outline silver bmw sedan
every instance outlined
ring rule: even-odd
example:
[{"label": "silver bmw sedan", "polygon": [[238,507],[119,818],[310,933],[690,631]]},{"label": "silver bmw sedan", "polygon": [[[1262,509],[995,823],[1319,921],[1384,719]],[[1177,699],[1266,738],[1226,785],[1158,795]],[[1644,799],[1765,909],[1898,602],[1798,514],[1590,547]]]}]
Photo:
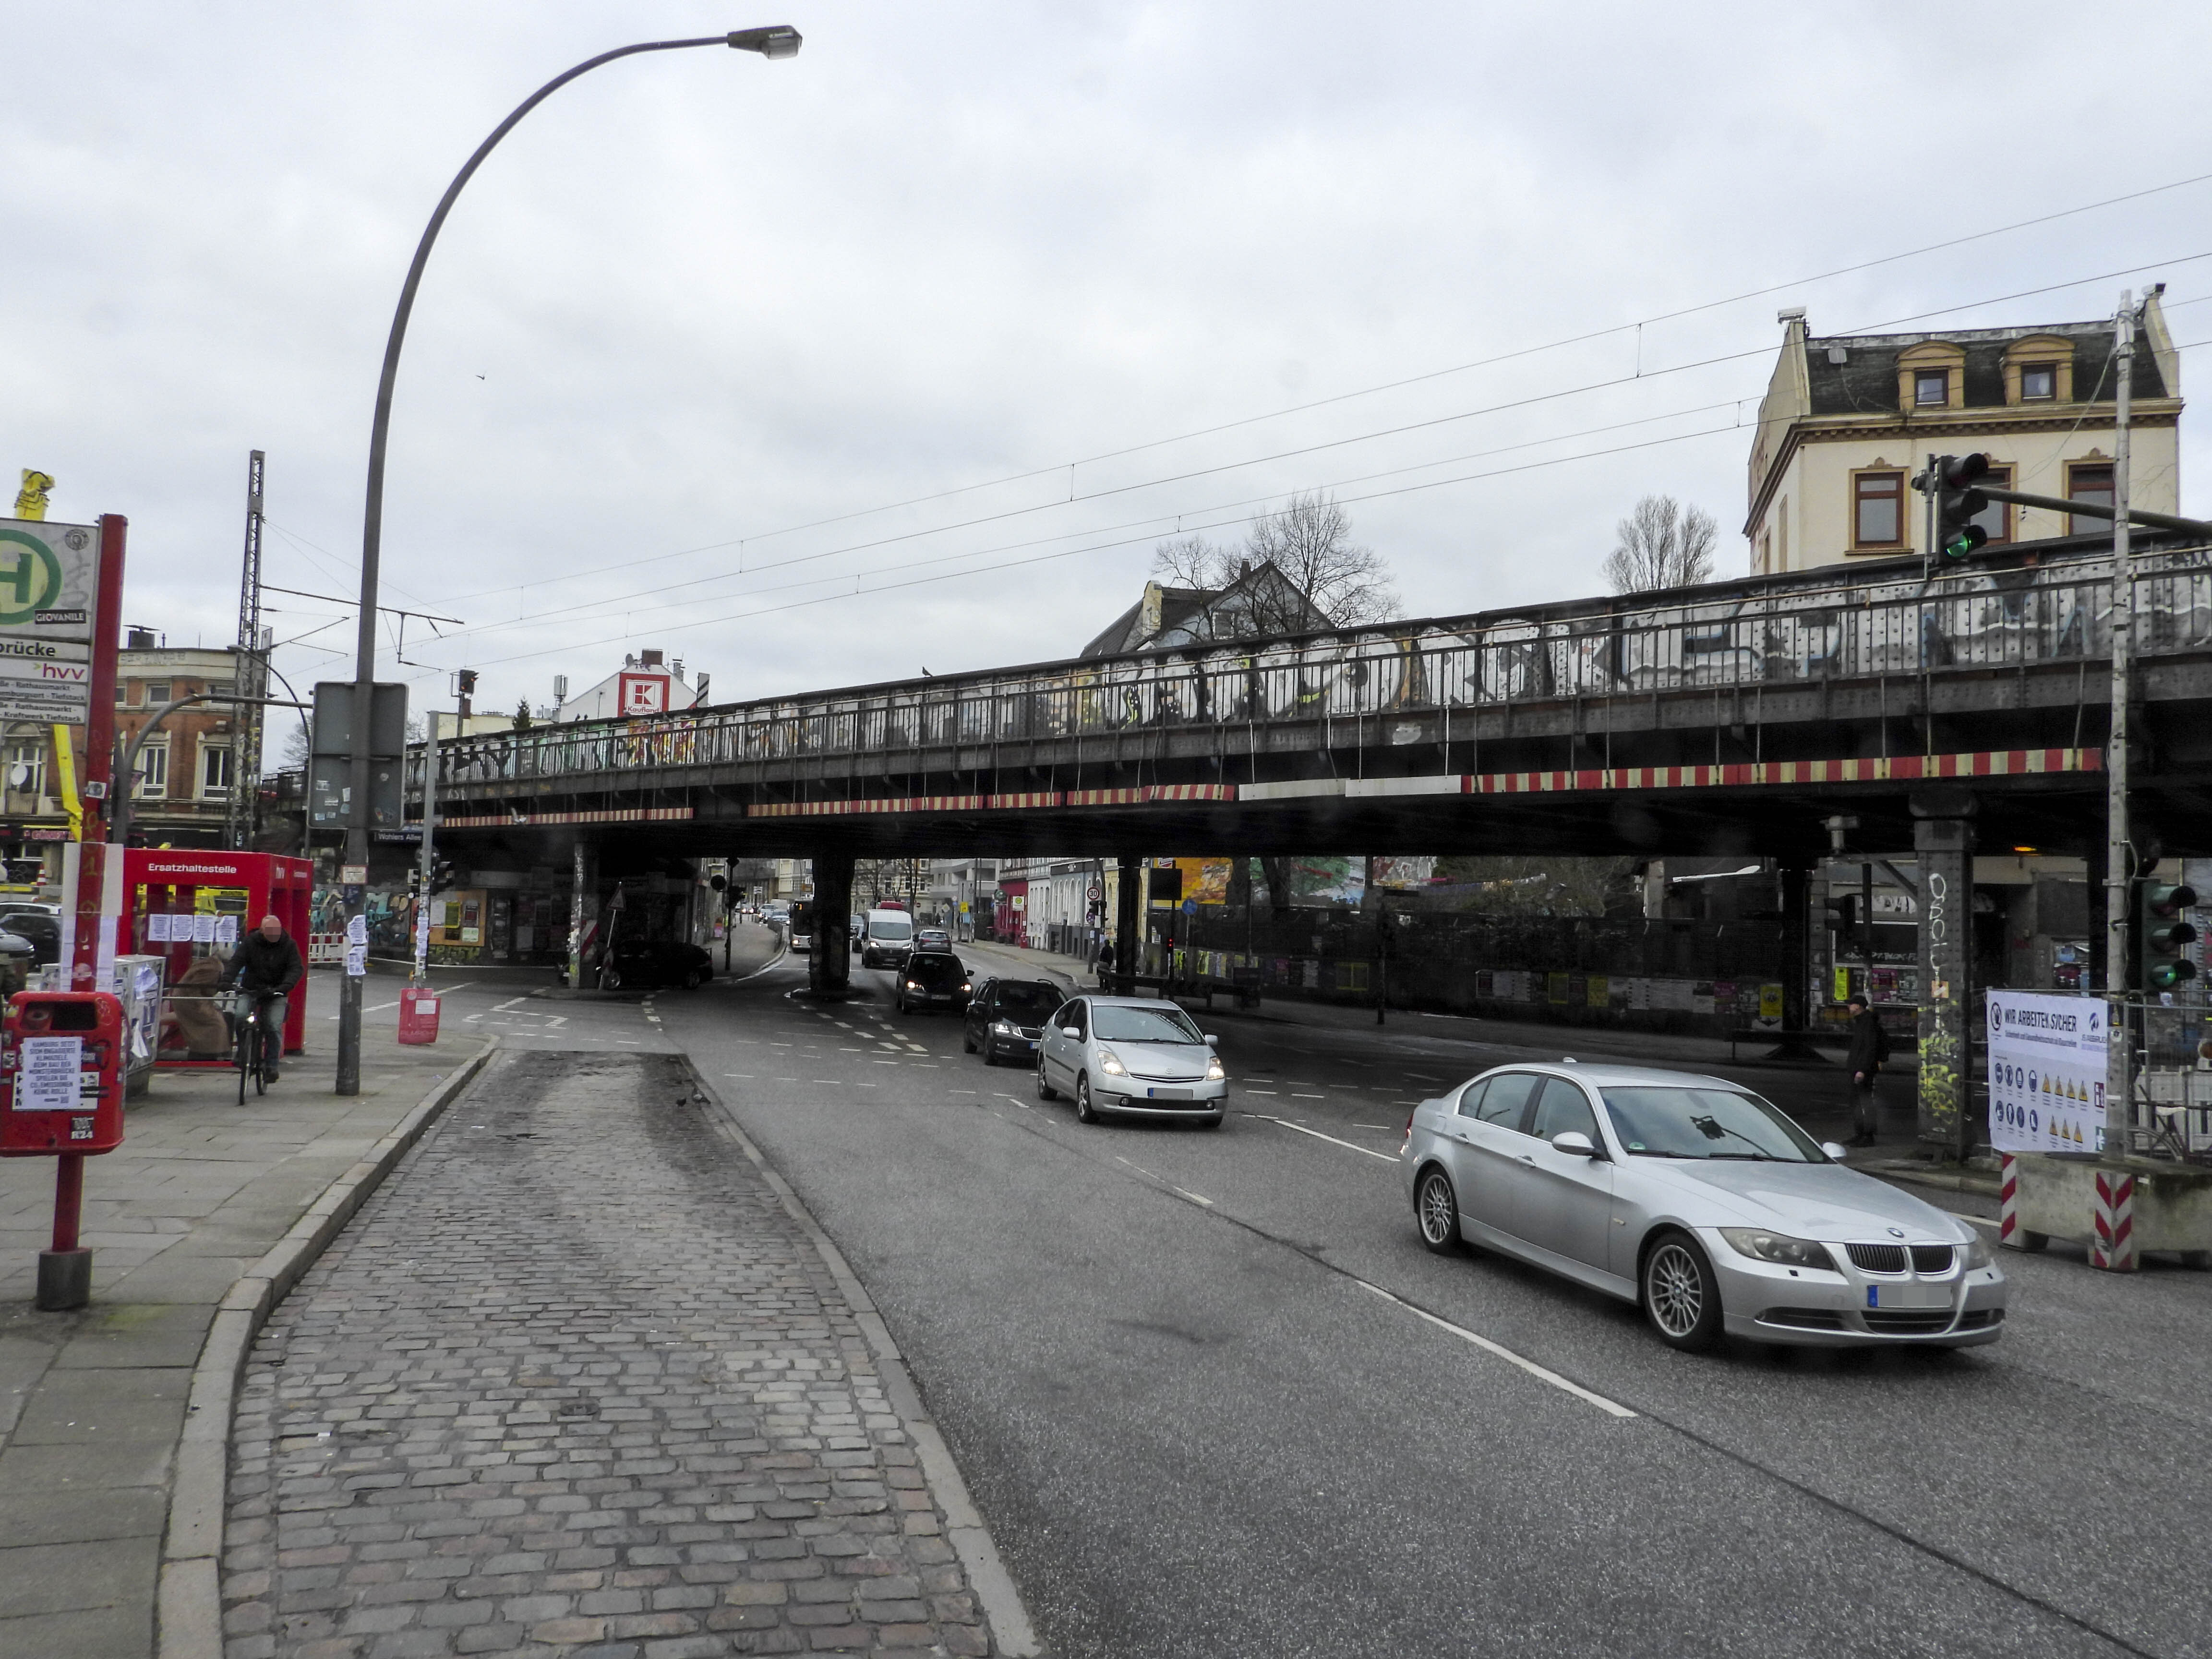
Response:
[{"label": "silver bmw sedan", "polygon": [[1962,1346],[1998,1339],[2008,1290],[1987,1245],[1966,1223],[1839,1162],[1841,1149],[1818,1146],[1782,1111],[1741,1085],[1697,1073],[1569,1063],[1511,1066],[1486,1073],[1414,1110],[1401,1158],[1423,1243],[1440,1254],[1472,1241],[1640,1305],[1660,1338],[1680,1349],[1706,1348],[1724,1333],[1763,1342],[1825,1345],[1905,1344]]}]

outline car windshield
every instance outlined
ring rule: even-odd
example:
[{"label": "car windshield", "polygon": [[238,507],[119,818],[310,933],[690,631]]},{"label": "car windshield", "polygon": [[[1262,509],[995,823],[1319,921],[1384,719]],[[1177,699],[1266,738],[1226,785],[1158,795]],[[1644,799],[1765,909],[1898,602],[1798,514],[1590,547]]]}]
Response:
[{"label": "car windshield", "polygon": [[1171,1006],[1152,1008],[1106,1004],[1094,1006],[1095,1032],[1099,1040],[1179,1043],[1201,1043],[1204,1040],[1200,1032],[1181,1010]]},{"label": "car windshield", "polygon": [[904,920],[875,920],[869,923],[870,936],[879,939],[897,941],[911,939],[913,932],[912,923]]},{"label": "car windshield", "polygon": [[1054,988],[1040,984],[1013,983],[1001,985],[996,992],[996,1006],[1000,1012],[1015,1016],[1030,1018],[1039,1022],[1060,1006],[1064,998],[1062,993]]},{"label": "car windshield", "polygon": [[919,982],[932,984],[957,982],[963,977],[963,967],[957,959],[950,956],[917,953],[908,959],[907,975]]},{"label": "car windshield", "polygon": [[1715,1087],[1680,1086],[1607,1087],[1601,1091],[1617,1137],[1630,1156],[1814,1163],[1826,1161],[1817,1145],[1775,1106],[1748,1092]]}]

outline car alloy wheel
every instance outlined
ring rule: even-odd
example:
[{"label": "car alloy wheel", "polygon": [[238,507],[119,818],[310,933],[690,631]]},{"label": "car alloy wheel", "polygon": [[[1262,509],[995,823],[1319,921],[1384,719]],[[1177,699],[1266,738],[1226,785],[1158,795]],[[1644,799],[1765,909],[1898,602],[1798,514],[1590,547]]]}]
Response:
[{"label": "car alloy wheel", "polygon": [[1462,1244],[1455,1189],[1449,1177],[1442,1169],[1431,1169],[1423,1175],[1416,1188],[1416,1218],[1425,1247],[1435,1254],[1453,1254]]},{"label": "car alloy wheel", "polygon": [[1088,1124],[1097,1124],[1100,1120],[1092,1103],[1090,1085],[1086,1075],[1079,1075],[1074,1095],[1075,1115],[1079,1121]]},{"label": "car alloy wheel", "polygon": [[972,1054],[976,1052],[976,1042],[963,1024],[963,1053]]},{"label": "car alloy wheel", "polygon": [[1048,1083],[1045,1064],[1041,1053],[1036,1067],[1036,1091],[1039,1100],[1049,1102],[1057,1099],[1057,1093]]},{"label": "car alloy wheel", "polygon": [[706,981],[707,975],[705,970],[694,967],[687,975],[684,982],[685,989],[696,990],[701,988]]},{"label": "car alloy wheel", "polygon": [[1694,1352],[1711,1346],[1721,1333],[1722,1310],[1713,1273],[1695,1243],[1681,1233],[1669,1233],[1658,1239],[1646,1255],[1642,1279],[1643,1300],[1647,1316],[1661,1339],[1678,1349]]}]

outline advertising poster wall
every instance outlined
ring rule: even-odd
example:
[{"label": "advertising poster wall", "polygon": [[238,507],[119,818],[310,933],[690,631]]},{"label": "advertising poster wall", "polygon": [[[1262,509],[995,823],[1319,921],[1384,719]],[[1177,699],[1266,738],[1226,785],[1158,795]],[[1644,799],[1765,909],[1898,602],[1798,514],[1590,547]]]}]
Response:
[{"label": "advertising poster wall", "polygon": [[2094,1153],[2101,1150],[2104,1137],[2107,1007],[2101,999],[1991,989],[1986,993],[1988,1030],[1988,1087],[1990,1146],[1999,1152]]}]

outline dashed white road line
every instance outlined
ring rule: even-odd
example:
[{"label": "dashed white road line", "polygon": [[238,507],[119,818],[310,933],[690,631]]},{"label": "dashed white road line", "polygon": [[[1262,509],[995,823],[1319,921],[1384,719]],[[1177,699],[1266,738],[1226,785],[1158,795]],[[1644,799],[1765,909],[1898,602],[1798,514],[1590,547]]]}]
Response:
[{"label": "dashed white road line", "polygon": [[1491,1340],[1422,1310],[1370,1281],[1353,1276],[1354,1282],[1388,1302],[1496,1357],[1504,1360],[1542,1381],[1619,1419],[1636,1419],[1639,1413],[1589,1389]]},{"label": "dashed white road line", "polygon": [[1263,1120],[1361,1154],[1395,1164],[1401,1161],[1395,1155],[1381,1153],[1267,1114],[1249,1113],[1244,1115]]}]

